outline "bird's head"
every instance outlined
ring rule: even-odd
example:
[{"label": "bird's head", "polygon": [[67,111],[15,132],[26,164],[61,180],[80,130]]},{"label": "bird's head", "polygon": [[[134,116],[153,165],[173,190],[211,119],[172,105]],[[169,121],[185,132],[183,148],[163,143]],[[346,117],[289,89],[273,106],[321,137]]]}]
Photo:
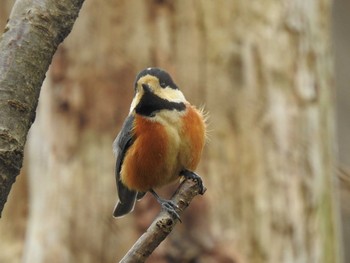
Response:
[{"label": "bird's head", "polygon": [[184,110],[186,100],[183,94],[167,72],[161,69],[157,68],[147,68],[140,72],[137,76],[135,80],[135,95],[131,105],[130,112],[134,111],[142,115],[149,116],[153,116],[157,112],[164,110],[175,110],[179,111]]}]

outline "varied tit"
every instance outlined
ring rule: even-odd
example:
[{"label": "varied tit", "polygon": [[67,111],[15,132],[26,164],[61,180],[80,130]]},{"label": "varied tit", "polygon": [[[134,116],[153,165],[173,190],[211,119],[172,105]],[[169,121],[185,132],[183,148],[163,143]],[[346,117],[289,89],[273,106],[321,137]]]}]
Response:
[{"label": "varied tit", "polygon": [[199,176],[194,173],[200,159],[205,141],[205,121],[202,113],[188,102],[168,73],[158,68],[147,68],[138,74],[135,81],[135,95],[132,101],[129,114],[124,123],[121,130],[113,144],[113,149],[116,156],[116,180],[119,200],[113,213],[114,217],[120,217],[132,211],[136,201],[142,198],[148,191],[153,194],[160,204],[171,213],[178,217],[173,203],[169,200],[164,200],[157,195],[154,189],[170,183],[183,176],[197,181],[203,192],[203,185]]}]

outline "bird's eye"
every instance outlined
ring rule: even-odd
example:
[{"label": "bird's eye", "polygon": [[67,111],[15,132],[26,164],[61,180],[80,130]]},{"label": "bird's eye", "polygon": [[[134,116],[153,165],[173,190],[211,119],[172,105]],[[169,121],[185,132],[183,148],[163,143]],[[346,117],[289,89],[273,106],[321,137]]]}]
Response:
[{"label": "bird's eye", "polygon": [[168,85],[164,82],[160,82],[160,86],[163,88],[166,88],[167,86]]}]

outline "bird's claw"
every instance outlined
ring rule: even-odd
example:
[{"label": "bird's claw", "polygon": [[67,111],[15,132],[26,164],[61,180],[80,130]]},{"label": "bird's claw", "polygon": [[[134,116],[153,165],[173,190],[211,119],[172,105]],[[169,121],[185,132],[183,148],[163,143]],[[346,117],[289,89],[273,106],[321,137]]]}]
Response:
[{"label": "bird's claw", "polygon": [[150,193],[155,197],[162,207],[164,211],[165,210],[171,215],[176,218],[181,222],[182,222],[179,215],[176,210],[180,208],[171,200],[167,200],[163,199],[152,189],[150,189]]},{"label": "bird's claw", "polygon": [[178,213],[176,210],[176,209],[180,208],[171,200],[162,200],[161,203],[162,208],[168,212],[170,214],[175,217],[181,222],[182,222]]},{"label": "bird's claw", "polygon": [[184,170],[183,172],[182,170],[182,175],[187,179],[189,179],[195,181],[198,185],[200,189],[199,193],[202,195],[204,194],[205,190],[203,183],[203,182],[200,176],[193,172],[188,170]]}]

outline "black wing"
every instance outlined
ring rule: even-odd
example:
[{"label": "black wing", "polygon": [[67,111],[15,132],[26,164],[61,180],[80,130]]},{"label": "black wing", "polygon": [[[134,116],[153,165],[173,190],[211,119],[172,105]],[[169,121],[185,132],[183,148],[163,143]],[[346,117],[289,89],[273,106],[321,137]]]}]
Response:
[{"label": "black wing", "polygon": [[126,119],[120,132],[115,140],[113,144],[113,149],[115,153],[116,157],[116,168],[115,172],[119,201],[116,206],[113,213],[113,217],[119,217],[124,215],[132,211],[134,207],[136,199],[138,193],[127,188],[122,182],[120,176],[121,167],[126,153],[128,149],[133,143],[134,139],[132,131],[134,119],[134,115],[129,115]]}]

